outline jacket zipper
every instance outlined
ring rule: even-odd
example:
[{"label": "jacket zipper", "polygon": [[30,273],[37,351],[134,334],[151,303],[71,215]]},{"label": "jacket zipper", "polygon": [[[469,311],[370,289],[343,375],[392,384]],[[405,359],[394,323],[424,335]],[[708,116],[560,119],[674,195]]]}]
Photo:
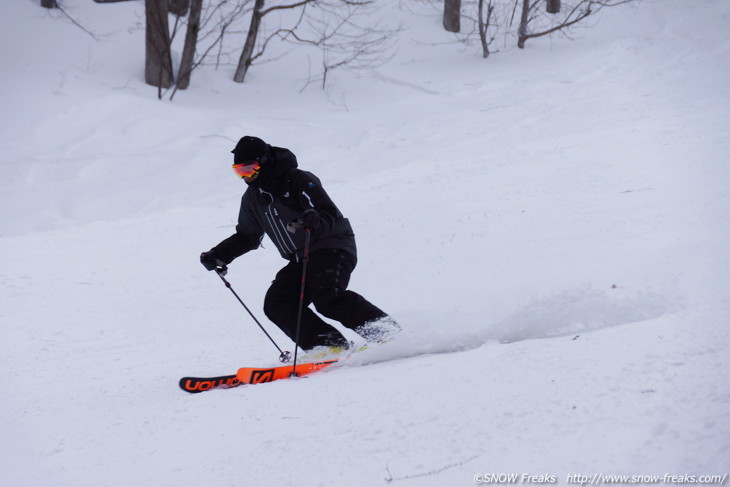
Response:
[{"label": "jacket zipper", "polygon": [[[273,195],[261,189],[261,192],[269,196],[270,200],[268,207],[268,210],[265,215],[274,235],[276,238],[276,244],[283,253],[289,255],[296,254],[296,247],[293,241],[287,232],[285,225],[278,216],[278,212],[272,207],[274,200]],[[278,219],[279,226],[275,223]],[[289,243],[286,242],[288,238]]]}]

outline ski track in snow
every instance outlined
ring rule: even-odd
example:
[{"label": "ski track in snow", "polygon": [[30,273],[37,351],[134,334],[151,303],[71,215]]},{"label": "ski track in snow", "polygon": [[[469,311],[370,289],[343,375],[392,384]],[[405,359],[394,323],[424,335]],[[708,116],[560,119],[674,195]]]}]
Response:
[{"label": "ski track in snow", "polygon": [[[141,82],[142,2],[102,4],[66,0],[73,17],[105,35],[101,43],[30,1],[16,3],[2,20],[1,35],[15,47],[1,53],[0,95],[6,108],[0,140],[4,175],[0,182],[0,356],[8,391],[0,409],[2,483],[14,487],[63,486],[418,485],[473,485],[475,473],[553,474],[564,485],[568,474],[721,475],[730,471],[729,258],[729,194],[730,46],[727,31],[730,8],[721,0],[644,2],[604,10],[593,27],[579,31],[576,39],[533,39],[524,52],[506,47],[485,62],[473,52],[460,52],[439,29],[439,15],[407,15],[410,26],[393,61],[370,74],[334,73],[328,91],[300,90],[291,73],[307,56],[295,54],[253,68],[245,85],[235,85],[223,71],[196,71],[191,88],[170,102],[156,100],[154,90]],[[395,341],[353,355],[340,365],[306,378],[189,396],[177,388],[179,377],[233,374],[239,366],[274,365],[278,353],[213,274],[203,271],[196,256],[233,232],[242,187],[227,168],[230,148],[240,136],[251,133],[295,151],[302,167],[318,174],[358,235],[359,263],[350,285],[394,316],[404,328]],[[264,248],[233,263],[228,278],[259,318],[265,290],[283,262],[268,242]],[[266,322],[273,339],[291,349],[283,334]]]}]

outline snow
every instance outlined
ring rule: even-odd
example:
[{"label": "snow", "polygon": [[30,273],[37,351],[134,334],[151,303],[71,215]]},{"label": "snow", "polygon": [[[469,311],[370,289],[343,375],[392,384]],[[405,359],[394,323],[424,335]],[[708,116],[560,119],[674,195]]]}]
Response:
[{"label": "snow", "polygon": [[[245,84],[232,83],[232,66],[195,72],[190,89],[162,102],[143,80],[143,2],[101,3],[65,0],[66,10],[100,40],[29,0],[17,0],[0,19],[2,107],[0,205],[0,362],[7,378],[0,418],[3,486],[386,485],[472,485],[476,474],[552,475],[563,485],[570,475],[723,475],[730,472],[729,262],[730,166],[730,4],[723,1],[646,0],[604,11],[570,40],[559,36],[530,40],[524,52],[507,45],[486,61],[439,29],[438,10],[398,10],[399,1],[386,6],[407,21],[394,60],[370,73],[334,72],[326,92],[306,83],[306,57],[297,51],[252,69]],[[246,133],[294,150],[303,168],[313,171],[352,223],[358,237],[359,263],[350,286],[393,315],[405,328],[398,340],[354,356],[347,365],[303,379],[189,396],[177,387],[180,376],[230,374],[239,366],[272,365],[279,355],[217,278],[199,265],[198,254],[232,233],[243,185],[229,172],[230,148]],[[282,263],[271,244],[233,263],[228,279],[261,320],[264,291]],[[273,338],[292,349],[282,333],[266,321]]]}]

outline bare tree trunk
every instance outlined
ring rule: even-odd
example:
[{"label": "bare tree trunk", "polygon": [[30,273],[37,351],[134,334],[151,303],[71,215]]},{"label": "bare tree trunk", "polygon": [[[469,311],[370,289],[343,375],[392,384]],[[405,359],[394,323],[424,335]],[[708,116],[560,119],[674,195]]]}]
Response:
[{"label": "bare tree trunk", "polygon": [[189,87],[197,43],[200,26],[200,20],[202,8],[202,0],[192,0],[190,8],[190,12],[182,57],[178,73],[177,88],[183,90]]},{"label": "bare tree trunk", "polygon": [[524,49],[526,41],[528,37],[529,11],[530,13],[530,0],[522,0],[522,10],[520,22],[518,30],[518,48]]},{"label": "bare tree trunk", "polygon": [[234,76],[234,82],[243,83],[247,72],[251,64],[255,45],[262,17],[262,10],[266,0],[256,0],[252,13],[251,21],[247,37],[239,61],[236,72]]},{"label": "bare tree trunk", "polygon": [[183,17],[187,15],[189,6],[190,4],[190,0],[170,0],[169,8],[169,12],[179,17]]},{"label": "bare tree trunk", "polygon": [[461,3],[461,0],[444,0],[444,6],[443,25],[446,31],[456,33],[460,32]]},{"label": "bare tree trunk", "polygon": [[486,59],[490,54],[488,32],[494,7],[492,0],[488,0],[486,19],[484,16],[484,0],[478,0],[478,22],[479,34],[482,47],[483,57]]},{"label": "bare tree trunk", "polygon": [[[173,76],[168,19],[168,11],[169,7],[168,0],[145,0],[146,20],[146,41],[145,82],[161,89],[171,87],[173,80]],[[162,96],[160,91],[157,96]]]},{"label": "bare tree trunk", "polygon": [[551,14],[556,14],[560,12],[561,6],[561,1],[559,0],[547,0],[546,11]]},{"label": "bare tree trunk", "polygon": [[56,0],[41,0],[41,5],[42,7],[51,9],[52,8],[58,8],[58,6],[56,2]]}]

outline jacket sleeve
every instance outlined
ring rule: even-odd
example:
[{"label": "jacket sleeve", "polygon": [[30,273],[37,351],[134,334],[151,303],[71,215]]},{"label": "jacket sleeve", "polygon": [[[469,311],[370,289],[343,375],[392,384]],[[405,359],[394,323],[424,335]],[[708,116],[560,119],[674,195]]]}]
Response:
[{"label": "jacket sleeve", "polygon": [[247,204],[246,196],[244,195],[239,213],[238,223],[236,227],[236,233],[225,239],[211,250],[215,253],[216,257],[228,264],[238,257],[246,253],[259,247],[263,238],[264,233],[259,224],[253,217]]},{"label": "jacket sleeve", "polygon": [[309,209],[315,209],[318,213],[320,218],[321,228],[318,233],[326,234],[330,233],[333,229],[336,223],[344,217],[323,188],[319,179],[309,172],[302,171],[295,185],[299,198],[300,203],[305,212]]}]

